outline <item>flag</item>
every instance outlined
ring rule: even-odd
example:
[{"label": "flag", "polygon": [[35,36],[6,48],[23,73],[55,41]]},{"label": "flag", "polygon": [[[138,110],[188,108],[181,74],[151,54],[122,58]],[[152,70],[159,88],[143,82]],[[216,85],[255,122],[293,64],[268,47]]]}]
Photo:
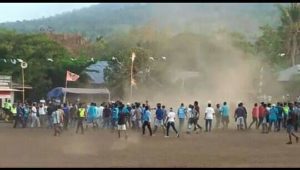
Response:
[{"label": "flag", "polygon": [[134,52],[132,54],[132,62],[133,62],[136,56]]},{"label": "flag", "polygon": [[76,81],[80,76],[67,70],[66,81]]}]

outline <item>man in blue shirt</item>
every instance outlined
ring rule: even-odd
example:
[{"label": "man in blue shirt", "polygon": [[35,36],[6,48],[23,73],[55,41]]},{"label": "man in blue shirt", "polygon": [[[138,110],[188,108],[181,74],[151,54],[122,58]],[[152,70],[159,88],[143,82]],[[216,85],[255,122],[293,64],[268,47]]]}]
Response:
[{"label": "man in blue shirt", "polygon": [[153,133],[155,133],[159,125],[161,128],[162,128],[164,133],[165,133],[165,129],[163,120],[164,112],[161,107],[161,104],[159,103],[157,104],[156,115],[155,124]]},{"label": "man in blue shirt", "polygon": [[221,108],[221,118],[223,126],[223,129],[228,128],[229,120],[229,108],[227,104],[227,102],[224,102],[222,107]]},{"label": "man in blue shirt", "polygon": [[64,103],[63,112],[64,110],[64,129],[67,130],[69,121],[70,113],[69,107],[68,107],[66,103]]},{"label": "man in blue shirt", "polygon": [[276,123],[277,120],[278,110],[275,104],[272,104],[272,106],[269,112],[269,126],[268,130],[270,133],[273,123],[274,125],[274,132],[276,129],[276,125],[277,121]]},{"label": "man in blue shirt", "polygon": [[179,131],[180,133],[184,124],[185,119],[187,116],[187,109],[185,108],[183,103],[182,102],[177,112],[179,120]]},{"label": "man in blue shirt", "polygon": [[117,103],[115,103],[113,104],[112,113],[112,130],[116,129],[118,118],[119,113],[119,109]]},{"label": "man in blue shirt", "polygon": [[96,120],[97,116],[97,112],[96,103],[91,103],[91,104],[88,109],[88,112],[87,121],[88,119],[87,123],[92,123],[93,125],[93,127],[99,127],[99,126]]},{"label": "man in blue shirt", "polygon": [[145,127],[146,125],[150,133],[150,136],[152,136],[152,130],[150,125],[151,121],[151,112],[149,111],[149,107],[147,106],[145,106],[145,111],[143,115],[143,126],[142,124],[143,135],[145,135]]}]

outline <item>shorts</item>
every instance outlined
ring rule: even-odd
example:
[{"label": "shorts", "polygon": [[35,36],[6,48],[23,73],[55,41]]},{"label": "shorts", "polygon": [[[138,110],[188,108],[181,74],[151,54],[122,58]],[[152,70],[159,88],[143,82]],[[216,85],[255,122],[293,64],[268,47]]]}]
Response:
[{"label": "shorts", "polygon": [[224,116],[223,118],[222,116],[222,122],[225,122],[229,123],[229,117],[228,116]]},{"label": "shorts", "polygon": [[117,129],[120,130],[126,130],[126,125],[124,124],[122,125],[117,125]]},{"label": "shorts", "polygon": [[237,120],[237,125],[242,125],[243,127],[244,123],[244,117],[238,117]]},{"label": "shorts", "polygon": [[294,126],[292,125],[287,125],[287,132],[290,133],[294,132]]},{"label": "shorts", "polygon": [[163,126],[164,124],[163,120],[160,120],[156,119],[155,122],[155,126]]}]

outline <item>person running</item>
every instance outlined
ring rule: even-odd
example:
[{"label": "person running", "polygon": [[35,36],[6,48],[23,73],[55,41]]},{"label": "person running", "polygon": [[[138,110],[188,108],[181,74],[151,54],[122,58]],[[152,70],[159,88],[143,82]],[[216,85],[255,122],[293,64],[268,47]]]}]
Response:
[{"label": "person running", "polygon": [[14,103],[11,108],[12,117],[13,123],[14,124],[15,124],[17,116],[17,107]]},{"label": "person running", "polygon": [[77,115],[78,110],[77,105],[74,103],[70,109],[70,116],[71,126],[73,129],[76,125],[76,123],[78,119],[78,113]]},{"label": "person running", "polygon": [[218,129],[220,125],[221,119],[221,111],[220,104],[216,104],[215,114],[216,120],[215,128]]},{"label": "person running", "polygon": [[202,128],[198,123],[198,122],[200,115],[200,108],[198,104],[198,101],[195,101],[194,104],[194,110],[193,108],[194,116],[194,131],[196,131],[198,127],[199,128],[201,132]]},{"label": "person running", "polygon": [[135,105],[132,105],[131,108],[130,115],[130,119],[132,127],[130,128],[135,129],[136,129],[136,109]]},{"label": "person running", "polygon": [[300,142],[299,141],[299,137],[294,133],[294,129],[297,118],[296,120],[296,115],[297,114],[293,113],[293,108],[292,103],[290,103],[289,108],[289,112],[287,116],[287,132],[289,136],[289,142],[285,143],[288,144],[292,144],[292,136],[294,136],[296,140],[296,143]]},{"label": "person running", "polygon": [[247,125],[247,115],[248,113],[246,108],[242,102],[242,107],[244,110],[244,114],[245,112],[244,117],[244,126],[245,130],[246,130],[248,126]]},{"label": "person running", "polygon": [[23,118],[24,112],[23,106],[22,108],[22,103],[18,103],[17,109],[17,113],[15,119],[15,120],[13,128],[16,128],[19,122],[20,123],[23,125],[24,128]]},{"label": "person running", "polygon": [[51,102],[49,102],[49,106],[47,108],[47,114],[48,124],[48,128],[53,128],[52,114],[56,109],[55,105]]},{"label": "person running", "polygon": [[33,126],[36,125],[38,127],[40,127],[40,121],[38,115],[37,117],[37,112],[36,103],[33,103],[31,110],[31,117],[32,119],[31,128],[35,127]]},{"label": "person running", "polygon": [[134,106],[136,106],[135,110],[136,120],[136,124],[137,130],[141,129],[142,125],[142,108],[140,107],[140,103],[136,103],[136,105]]},{"label": "person running", "polygon": [[167,133],[165,137],[169,137],[169,131],[171,125],[173,129],[176,133],[176,136],[179,137],[179,134],[175,127],[175,123],[176,115],[172,108],[170,108],[170,110],[167,116],[167,121],[166,119],[167,123]]},{"label": "person running", "polygon": [[243,130],[244,123],[245,111],[243,107],[242,108],[242,103],[240,103],[239,102],[238,107],[235,111],[235,115],[234,116],[237,123],[237,130],[240,131],[238,130]]},{"label": "person running", "polygon": [[52,118],[54,129],[54,136],[56,136],[61,134],[61,131],[59,127],[60,125],[60,114],[58,110],[56,109],[54,109],[52,113]]},{"label": "person running", "polygon": [[127,139],[128,135],[127,137],[126,128],[126,110],[123,108],[125,108],[124,104],[121,104],[119,108],[121,111],[118,116],[118,123],[117,127],[118,131],[118,136],[120,139],[121,135],[121,131],[124,131],[125,135],[125,139]]},{"label": "person running", "polygon": [[268,123],[269,113],[269,109],[267,108],[267,104],[264,104],[263,107],[264,107],[264,111],[263,115],[264,115],[262,123],[262,133],[268,133]]},{"label": "person running", "polygon": [[204,116],[205,122],[205,132],[211,132],[212,121],[215,115],[215,111],[214,110],[211,106],[211,103],[208,103],[208,106],[205,110],[205,118]]},{"label": "person running", "polygon": [[68,103],[64,103],[62,110],[64,111],[64,125],[63,123],[64,130],[67,130],[68,128],[68,126],[70,118],[70,109],[68,105],[66,104]]},{"label": "person running", "polygon": [[283,128],[286,128],[287,124],[286,126],[287,122],[287,119],[289,111],[289,107],[287,103],[285,101],[283,108],[283,115],[284,113],[283,122]]},{"label": "person running", "polygon": [[276,124],[278,112],[277,108],[275,104],[273,104],[272,103],[271,108],[269,112],[269,126],[268,131],[270,132],[273,125],[274,125],[274,131],[276,131]]},{"label": "person running", "polygon": [[104,128],[108,129],[110,126],[111,114],[112,114],[111,110],[108,105],[105,105],[105,106],[103,110],[103,128]]},{"label": "person running", "polygon": [[295,121],[294,128],[295,132],[298,132],[298,118],[300,114],[299,102],[298,104],[298,102],[294,102],[293,113],[294,111],[295,117]]},{"label": "person running", "polygon": [[88,124],[92,124],[93,128],[97,128],[96,127],[98,128],[99,126],[97,122],[97,110],[96,103],[94,103],[92,102],[88,108],[87,111],[88,109],[87,114],[87,121],[86,128],[88,128]]},{"label": "person running", "polygon": [[163,113],[164,115],[162,108],[161,110],[161,105],[159,102],[157,105],[156,113],[155,124],[153,133],[157,133],[156,132],[159,126],[160,127],[163,129],[163,133],[165,134],[165,129],[163,119]]},{"label": "person running", "polygon": [[166,110],[165,105],[162,105],[163,117],[163,122],[166,122],[167,116],[167,108]]},{"label": "person running", "polygon": [[193,124],[194,124],[194,118],[193,105],[190,104],[188,107],[187,111],[188,119],[188,123],[187,132],[185,133],[190,134],[191,133],[191,129]]},{"label": "person running", "polygon": [[223,106],[221,108],[221,113],[222,119],[223,129],[228,129],[229,119],[229,108],[227,104],[227,102],[223,102]]},{"label": "person running", "polygon": [[117,124],[119,111],[118,104],[116,103],[113,104],[112,113],[112,124],[111,122],[112,126],[112,131],[113,131],[117,128]]},{"label": "person running", "polygon": [[146,125],[149,131],[151,137],[152,135],[152,131],[151,126],[150,122],[151,124],[151,112],[149,110],[149,106],[145,106],[145,111],[143,115],[143,123],[142,127],[143,135],[145,135],[145,129]]},{"label": "person running", "polygon": [[58,125],[60,132],[61,134],[63,130],[64,120],[64,112],[62,108],[64,108],[62,106],[64,105],[58,105],[57,110],[56,111],[59,117],[60,121],[59,122],[59,127]]},{"label": "person running", "polygon": [[257,103],[255,103],[253,108],[252,109],[252,121],[249,126],[248,128],[251,129],[251,127],[255,122],[256,128],[257,130],[258,128],[258,122],[259,112],[259,108]]},{"label": "person running", "polygon": [[283,104],[279,102],[277,104],[278,115],[277,116],[277,125],[276,123],[277,132],[279,132],[281,128],[281,125],[283,117]]},{"label": "person running", "polygon": [[184,106],[184,103],[181,103],[180,107],[179,107],[177,112],[179,120],[179,132],[183,131],[182,130],[183,124],[184,126],[185,119],[187,116],[187,115],[186,111],[187,113],[186,109],[187,110]]},{"label": "person running", "polygon": [[[29,108],[28,103],[26,103],[23,105],[24,111],[24,116],[22,117],[24,117],[23,121],[24,125],[24,128],[28,127],[29,122],[28,124],[29,121],[28,121],[30,113],[30,109]],[[52,125],[52,122],[51,123]]]},{"label": "person running", "polygon": [[39,116],[41,127],[45,127],[46,121],[47,121],[46,118],[47,120],[46,109],[44,103],[40,103],[38,109]]},{"label": "person running", "polygon": [[84,134],[83,122],[86,116],[86,110],[82,103],[79,104],[78,115],[78,120],[77,125],[76,132],[77,134],[80,126],[81,129],[81,134]]},{"label": "person running", "polygon": [[259,118],[258,129],[262,123],[265,116],[266,111],[265,110],[265,106],[264,108],[265,103],[263,102],[261,102],[261,105],[259,107]]}]

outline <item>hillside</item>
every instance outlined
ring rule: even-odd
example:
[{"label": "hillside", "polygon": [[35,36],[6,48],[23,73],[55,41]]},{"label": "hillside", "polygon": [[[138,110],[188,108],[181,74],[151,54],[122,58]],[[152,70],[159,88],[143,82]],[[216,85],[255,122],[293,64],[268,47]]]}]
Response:
[{"label": "hillside", "polygon": [[132,28],[142,26],[146,24],[153,24],[159,29],[167,30],[174,34],[185,31],[197,33],[202,32],[207,33],[221,29],[227,29],[231,31],[236,31],[245,33],[249,39],[257,36],[259,26],[267,24],[274,25],[278,24],[278,18],[279,11],[274,3],[241,3],[237,4],[231,3],[216,3],[178,4],[174,3],[148,4],[125,4],[119,3],[111,4],[100,4],[47,18],[43,18],[35,20],[1,23],[0,27],[5,28],[14,29],[19,32],[38,32],[42,28],[51,27],[56,32],[80,33],[84,36],[93,40],[99,35],[107,36],[117,31],[126,31]]}]

